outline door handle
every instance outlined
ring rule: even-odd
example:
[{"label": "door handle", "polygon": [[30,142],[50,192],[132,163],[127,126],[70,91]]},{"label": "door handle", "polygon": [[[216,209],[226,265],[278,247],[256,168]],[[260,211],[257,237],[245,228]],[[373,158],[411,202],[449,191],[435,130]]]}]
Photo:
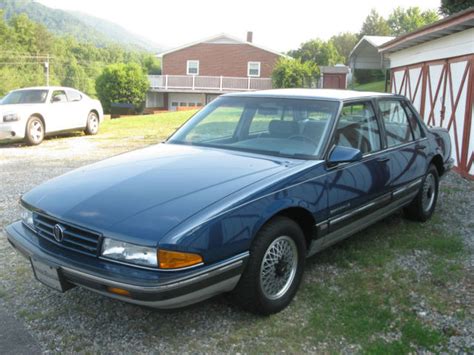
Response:
[{"label": "door handle", "polygon": [[417,144],[415,148],[418,150],[422,150],[426,148],[426,145],[422,144]]},{"label": "door handle", "polygon": [[391,159],[387,157],[381,157],[383,158],[378,158],[377,160],[378,162],[383,163],[387,162]]}]

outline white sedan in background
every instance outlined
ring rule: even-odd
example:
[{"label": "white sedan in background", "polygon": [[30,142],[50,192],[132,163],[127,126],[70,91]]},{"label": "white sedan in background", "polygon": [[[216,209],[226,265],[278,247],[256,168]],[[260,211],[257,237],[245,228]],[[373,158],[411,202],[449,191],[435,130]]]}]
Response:
[{"label": "white sedan in background", "polygon": [[30,145],[36,145],[41,143],[46,135],[54,133],[78,130],[82,130],[89,135],[97,134],[99,126],[103,119],[103,110],[100,102],[75,89],[64,87],[33,87],[10,91],[0,102],[0,140],[8,139],[13,140],[23,139]]}]

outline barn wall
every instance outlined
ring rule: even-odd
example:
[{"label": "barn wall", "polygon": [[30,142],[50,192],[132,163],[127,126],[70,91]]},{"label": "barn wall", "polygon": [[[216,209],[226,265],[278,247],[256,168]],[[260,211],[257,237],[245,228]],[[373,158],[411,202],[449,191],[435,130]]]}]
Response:
[{"label": "barn wall", "polygon": [[390,54],[390,67],[395,68],[415,63],[423,62],[445,58],[450,58],[474,53],[474,28],[473,28],[450,35],[437,39],[409,48]]},{"label": "barn wall", "polygon": [[473,119],[474,89],[474,54],[439,60],[425,61],[420,63],[393,68],[391,78],[391,91],[409,97],[428,125],[445,127],[449,132],[452,142],[452,156],[455,160],[456,170],[466,177],[474,178],[474,127],[472,127]]}]

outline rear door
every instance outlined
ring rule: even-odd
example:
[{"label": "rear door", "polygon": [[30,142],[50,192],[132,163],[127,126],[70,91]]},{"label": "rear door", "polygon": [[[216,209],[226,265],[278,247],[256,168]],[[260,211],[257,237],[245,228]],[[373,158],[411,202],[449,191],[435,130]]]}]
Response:
[{"label": "rear door", "polygon": [[426,170],[426,161],[425,157],[426,143],[426,138],[422,136],[418,121],[413,112],[407,110],[407,106],[403,99],[393,98],[387,99],[379,99],[377,103],[384,129],[384,137],[387,153],[390,163],[390,179],[389,183],[391,191],[404,187],[423,176]]},{"label": "rear door", "polygon": [[335,231],[350,222],[363,216],[388,203],[390,198],[387,194],[389,185],[389,159],[383,151],[382,136],[379,122],[373,102],[369,100],[345,103],[333,133],[332,144],[361,150],[363,157],[361,161],[341,164],[327,168],[328,176],[327,180],[329,215],[329,231]]}]

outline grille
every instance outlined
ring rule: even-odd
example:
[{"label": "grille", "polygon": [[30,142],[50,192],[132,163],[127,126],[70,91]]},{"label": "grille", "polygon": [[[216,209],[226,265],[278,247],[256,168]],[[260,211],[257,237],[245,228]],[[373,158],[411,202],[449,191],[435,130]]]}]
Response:
[{"label": "grille", "polygon": [[[68,224],[40,214],[34,214],[34,225],[39,236],[63,248],[91,256],[97,256],[100,238],[100,234],[72,226]],[[64,237],[62,241],[58,242],[55,240],[53,231],[56,224],[59,224],[64,230]]]}]

